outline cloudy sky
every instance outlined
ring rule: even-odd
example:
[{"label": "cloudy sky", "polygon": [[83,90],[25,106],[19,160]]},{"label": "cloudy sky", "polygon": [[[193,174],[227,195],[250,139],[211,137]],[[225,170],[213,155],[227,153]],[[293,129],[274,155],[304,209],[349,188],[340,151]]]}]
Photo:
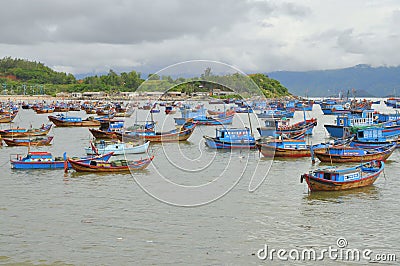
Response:
[{"label": "cloudy sky", "polygon": [[400,0],[394,0],[270,0],[150,0],[98,0],[94,1],[76,0],[1,0],[0,5],[0,57],[8,56],[40,61],[56,70],[75,74],[88,73],[102,73],[112,69],[119,71],[137,70],[143,73],[153,73],[169,65],[183,61],[197,59],[215,60],[230,64],[248,73],[257,72],[268,72],[280,70],[307,70],[341,68],[363,63],[375,66],[385,65],[392,66],[400,64]]}]

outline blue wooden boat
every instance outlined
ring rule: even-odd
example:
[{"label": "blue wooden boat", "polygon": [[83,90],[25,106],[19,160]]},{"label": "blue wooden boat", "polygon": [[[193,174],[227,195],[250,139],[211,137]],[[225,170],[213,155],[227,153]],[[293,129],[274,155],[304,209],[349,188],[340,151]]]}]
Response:
[{"label": "blue wooden boat", "polygon": [[58,127],[85,127],[100,126],[101,122],[93,117],[89,117],[85,119],[83,119],[80,117],[78,117],[66,116],[62,114],[61,115],[53,116],[48,116],[48,119],[52,122]]},{"label": "blue wooden boat", "polygon": [[368,110],[367,110],[362,113],[361,117],[358,115],[346,114],[342,114],[337,116],[335,122],[335,124],[325,124],[324,126],[330,135],[332,137],[337,138],[341,138],[345,136],[347,132],[346,129],[355,126],[367,126],[371,125],[376,124],[374,115],[374,111]]},{"label": "blue wooden boat", "polygon": [[[11,168],[16,169],[64,169],[67,160],[66,153],[63,154],[63,157],[55,157],[49,152],[28,152],[28,154],[24,157],[18,154],[17,154],[15,159],[10,159],[11,164]],[[109,160],[113,154],[112,152],[107,154],[97,156],[93,156],[78,158],[74,158],[81,162],[87,163],[93,159],[105,161]],[[71,166],[69,163],[68,165],[69,169]]]},{"label": "blue wooden boat", "polygon": [[176,124],[179,125],[184,125],[188,119],[193,119],[193,122],[195,122],[199,125],[227,125],[232,124],[234,116],[234,111],[230,111],[222,113],[223,114],[213,115],[215,116],[206,115],[206,111],[203,107],[199,109],[182,109],[181,112],[182,116],[179,118],[174,118]]},{"label": "blue wooden boat", "polygon": [[14,128],[2,130],[0,130],[0,136],[3,138],[19,138],[34,137],[47,135],[51,129],[52,125],[53,124],[49,124],[47,125],[43,125],[39,128]]},{"label": "blue wooden boat", "polygon": [[351,113],[350,109],[350,105],[344,104],[329,104],[321,106],[321,109],[324,115],[336,115],[348,113]]},{"label": "blue wooden boat", "polygon": [[394,142],[398,143],[397,142],[399,135],[395,135],[394,137],[388,137],[384,136],[383,132],[383,128],[379,127],[367,127],[369,128],[361,129],[357,130],[356,135],[355,133],[355,138],[350,144],[350,146],[364,149],[368,149],[375,148],[383,146],[388,145]]},{"label": "blue wooden boat", "polygon": [[239,113],[253,113],[253,109],[250,107],[237,107],[233,109],[236,111],[234,112]]},{"label": "blue wooden boat", "polygon": [[118,120],[110,120],[105,122],[101,122],[100,128],[98,129],[91,128],[89,130],[96,139],[117,139],[116,131],[117,132],[121,132],[123,129],[124,125],[124,121]]},{"label": "blue wooden boat", "polygon": [[256,139],[252,136],[249,128],[242,129],[232,128],[222,128],[220,129],[216,129],[216,136],[214,137],[207,136],[203,136],[206,145],[211,148],[220,149],[248,148],[256,148]]},{"label": "blue wooden boat", "polygon": [[186,141],[192,134],[198,123],[194,123],[192,119],[188,119],[185,124],[181,126],[177,126],[177,128],[166,132],[158,132],[154,130],[148,131],[147,130],[143,131],[139,131],[137,130],[133,131],[117,132],[117,136],[119,140],[123,141],[127,141],[148,140],[152,142],[169,142]]},{"label": "blue wooden boat", "polygon": [[290,111],[274,109],[264,109],[259,113],[257,113],[257,117],[260,118],[282,118],[284,117],[289,118],[293,118],[295,112],[294,111]]},{"label": "blue wooden boat", "polygon": [[306,119],[302,121],[298,122],[294,124],[290,124],[290,119],[269,119],[265,120],[265,127],[256,128],[262,137],[266,137],[271,136],[278,137],[284,135],[297,135],[304,132],[305,135],[311,135],[314,128],[317,124],[317,119],[314,118],[310,119]]},{"label": "blue wooden boat", "polygon": [[288,119],[287,121],[286,119],[287,123],[281,123],[283,122],[275,124],[277,125],[276,132],[276,136],[278,136],[284,134],[291,134],[289,133],[295,134],[303,131],[306,130],[306,135],[312,135],[312,132],[314,128],[317,124],[317,119],[315,118],[311,118],[313,119],[306,119],[291,125],[290,125]]},{"label": "blue wooden boat", "polygon": [[373,160],[380,160],[384,161],[392,154],[396,147],[396,142],[391,144],[373,149],[364,149],[352,147],[340,146],[335,146],[324,149],[315,150],[313,153],[321,162],[342,163],[355,162],[363,162]]},{"label": "blue wooden boat", "polygon": [[400,98],[395,98],[391,97],[393,98],[388,98],[385,102],[384,100],[385,104],[389,107],[392,107],[397,108],[400,102]]},{"label": "blue wooden boat", "polygon": [[310,157],[311,155],[310,147],[304,140],[282,139],[276,139],[268,141],[261,141],[263,140],[257,142],[257,147],[262,155],[265,157],[282,157],[289,158]]},{"label": "blue wooden boat", "polygon": [[297,130],[291,130],[283,132],[281,131],[277,131],[276,126],[276,121],[270,119],[265,121],[265,127],[258,127],[257,130],[262,138],[269,138],[267,137],[275,138],[279,137],[283,139],[304,139],[306,134],[309,129],[305,128],[300,128]]},{"label": "blue wooden boat", "polygon": [[176,110],[174,106],[170,105],[166,105],[165,108],[165,114],[175,114],[176,112]]},{"label": "blue wooden boat", "polygon": [[335,167],[330,167],[322,169],[318,169],[302,175],[301,176],[300,182],[306,181],[310,191],[333,191],[353,189],[372,185],[383,171],[385,164],[381,161],[373,160],[361,164],[357,166],[343,169],[338,169]]}]

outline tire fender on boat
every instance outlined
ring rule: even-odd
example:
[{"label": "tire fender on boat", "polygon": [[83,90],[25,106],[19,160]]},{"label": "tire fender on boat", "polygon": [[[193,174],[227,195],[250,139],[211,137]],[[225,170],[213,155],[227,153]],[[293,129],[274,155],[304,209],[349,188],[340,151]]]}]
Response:
[{"label": "tire fender on boat", "polygon": [[303,179],[305,178],[303,174],[302,176],[301,174],[300,183],[303,183]]}]

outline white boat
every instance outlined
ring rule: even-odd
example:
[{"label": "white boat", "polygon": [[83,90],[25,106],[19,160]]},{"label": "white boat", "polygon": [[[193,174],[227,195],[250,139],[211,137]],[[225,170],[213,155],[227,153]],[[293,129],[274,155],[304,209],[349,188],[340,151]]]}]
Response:
[{"label": "white boat", "polygon": [[126,143],[122,142],[109,142],[102,140],[101,141],[95,144],[91,142],[90,146],[86,148],[85,149],[86,154],[89,155],[102,154],[106,154],[110,152],[114,152],[114,155],[135,154],[141,153],[145,153],[147,150],[149,146],[150,141],[148,141],[142,144],[134,143],[130,142]]}]

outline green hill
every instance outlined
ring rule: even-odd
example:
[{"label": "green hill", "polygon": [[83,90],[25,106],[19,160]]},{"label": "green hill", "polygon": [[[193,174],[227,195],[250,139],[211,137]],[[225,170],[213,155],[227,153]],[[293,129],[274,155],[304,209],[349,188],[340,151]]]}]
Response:
[{"label": "green hill", "polygon": [[[108,73],[100,76],[95,75],[86,77],[81,80],[77,80],[73,75],[62,72],[57,72],[41,63],[18,58],[4,57],[0,62],[0,79],[3,89],[3,93],[11,94],[36,94],[41,93],[54,95],[58,92],[74,92],[97,91],[105,91],[111,93],[122,91],[136,91],[144,81],[141,77],[141,73],[134,71],[118,73],[110,69]],[[190,94],[195,88],[204,91],[210,91],[214,89],[229,90],[226,88],[236,88],[236,92],[245,97],[259,94],[258,88],[253,85],[256,83],[266,97],[279,97],[291,95],[285,87],[277,80],[270,78],[266,75],[258,73],[249,75],[251,79],[245,78],[240,74],[236,73],[227,75],[213,75],[210,68],[207,68],[200,78],[185,78],[181,77],[174,79],[169,76],[150,75],[149,80],[140,88],[145,91],[164,91],[169,89],[180,90]],[[226,87],[222,86],[223,83]]]}]

